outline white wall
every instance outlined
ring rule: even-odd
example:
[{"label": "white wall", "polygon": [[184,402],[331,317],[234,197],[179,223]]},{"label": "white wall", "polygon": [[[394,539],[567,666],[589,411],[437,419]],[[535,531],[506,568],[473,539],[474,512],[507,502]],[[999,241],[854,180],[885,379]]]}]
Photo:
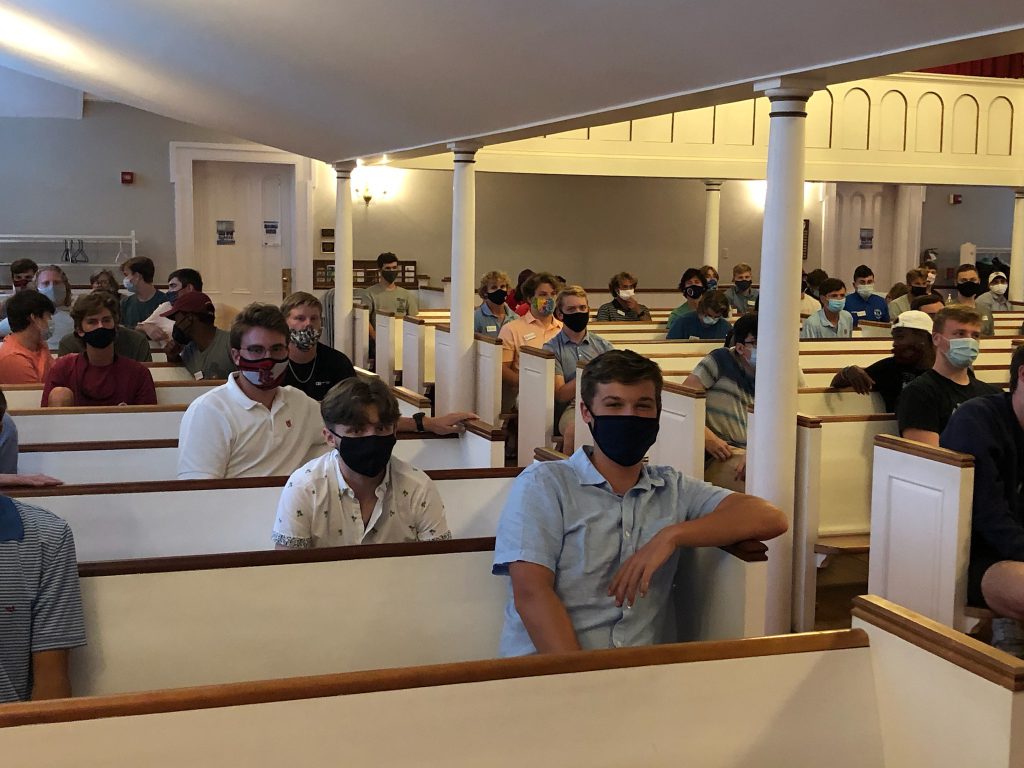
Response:
[{"label": "white wall", "polygon": [[[938,248],[941,268],[954,268],[959,262],[959,248],[962,243],[971,242],[984,247],[1009,247],[1012,227],[1014,194],[1013,189],[998,187],[929,186],[923,209],[921,249]],[[962,194],[962,204],[950,206],[948,199],[951,194]]]}]

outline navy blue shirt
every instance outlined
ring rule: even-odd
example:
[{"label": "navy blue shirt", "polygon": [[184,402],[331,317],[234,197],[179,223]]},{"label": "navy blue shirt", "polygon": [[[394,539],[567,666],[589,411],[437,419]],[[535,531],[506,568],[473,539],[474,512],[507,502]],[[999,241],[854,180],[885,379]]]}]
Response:
[{"label": "navy blue shirt", "polygon": [[975,469],[972,511],[972,530],[968,576],[968,604],[984,606],[980,585],[985,571],[993,564],[1005,560],[1024,562],[1024,508],[1022,504],[1022,484],[1024,480],[1024,432],[1013,410],[1010,393],[1000,393],[975,398],[964,403],[954,412],[940,438],[940,445],[948,449],[970,454],[975,457]]},{"label": "navy blue shirt", "polygon": [[719,318],[714,325],[706,325],[697,311],[677,318],[668,326],[667,339],[688,339],[692,337],[706,340],[725,339],[731,331],[731,324],[723,318]]},{"label": "navy blue shirt", "polygon": [[890,322],[888,307],[884,297],[874,293],[865,300],[858,293],[854,292],[847,295],[844,309],[853,316],[855,327],[858,321],[883,322]]}]

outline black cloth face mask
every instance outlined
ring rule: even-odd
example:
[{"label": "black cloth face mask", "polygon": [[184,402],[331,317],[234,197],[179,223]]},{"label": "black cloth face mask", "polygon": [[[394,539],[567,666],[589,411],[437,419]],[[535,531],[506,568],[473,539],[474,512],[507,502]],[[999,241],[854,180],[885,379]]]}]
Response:
[{"label": "black cloth face mask", "polygon": [[960,294],[965,297],[973,297],[978,295],[982,292],[980,283],[977,283],[970,281],[957,282],[957,289]]},{"label": "black cloth face mask", "polygon": [[502,305],[507,299],[508,295],[507,291],[500,289],[486,294],[486,298],[492,303],[496,305]]},{"label": "black cloth face mask", "polygon": [[579,313],[563,314],[562,321],[566,327],[575,332],[582,332],[588,325],[590,315],[589,312],[577,312]]},{"label": "black cloth face mask", "polygon": [[114,342],[116,335],[116,328],[111,328],[99,327],[83,333],[81,337],[84,343],[98,349],[104,349],[110,346]]},{"label": "black cloth face mask", "polygon": [[689,285],[684,287],[683,293],[686,298],[693,300],[699,299],[704,294],[705,290],[702,285]]},{"label": "black cloth face mask", "polygon": [[359,437],[340,436],[330,430],[336,439],[336,449],[341,459],[348,468],[361,475],[368,477],[375,477],[383,473],[387,466],[397,441],[396,434],[384,435],[374,435]]},{"label": "black cloth face mask", "polygon": [[615,463],[626,467],[633,466],[641,461],[656,441],[660,426],[660,419],[626,415],[599,415],[591,414],[593,419],[590,428],[596,444],[605,455]]},{"label": "black cloth face mask", "polygon": [[735,284],[736,291],[741,293],[746,291],[752,287],[752,281],[746,280],[741,281],[736,281]]},{"label": "black cloth face mask", "polygon": [[910,286],[910,294],[915,297],[919,297],[925,295],[930,289],[926,286]]}]

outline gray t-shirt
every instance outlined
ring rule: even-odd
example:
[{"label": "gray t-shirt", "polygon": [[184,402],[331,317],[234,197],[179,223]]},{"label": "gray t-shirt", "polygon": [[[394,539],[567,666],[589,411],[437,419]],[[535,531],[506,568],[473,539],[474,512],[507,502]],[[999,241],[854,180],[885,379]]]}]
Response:
[{"label": "gray t-shirt", "polygon": [[212,343],[204,350],[200,350],[195,342],[191,342],[182,349],[181,356],[182,363],[194,376],[201,371],[203,379],[226,379],[230,373],[236,370],[230,354],[230,334],[225,330],[217,329]]},{"label": "gray t-shirt", "polygon": [[377,311],[389,312],[398,315],[416,316],[418,312],[418,297],[406,289],[397,286],[394,290],[387,290],[379,284],[370,287],[367,292],[372,302],[371,311],[371,322],[375,324],[375,315]]}]

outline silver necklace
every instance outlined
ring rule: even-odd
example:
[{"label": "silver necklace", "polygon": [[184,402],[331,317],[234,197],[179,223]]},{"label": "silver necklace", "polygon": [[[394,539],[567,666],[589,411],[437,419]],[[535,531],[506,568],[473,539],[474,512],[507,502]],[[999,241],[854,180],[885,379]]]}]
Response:
[{"label": "silver necklace", "polygon": [[304,379],[300,378],[292,365],[292,361],[289,359],[288,363],[289,369],[297,381],[302,384],[308,383],[313,376],[315,371],[315,364],[318,356],[315,353],[313,360],[310,362],[311,368],[309,375]]}]

